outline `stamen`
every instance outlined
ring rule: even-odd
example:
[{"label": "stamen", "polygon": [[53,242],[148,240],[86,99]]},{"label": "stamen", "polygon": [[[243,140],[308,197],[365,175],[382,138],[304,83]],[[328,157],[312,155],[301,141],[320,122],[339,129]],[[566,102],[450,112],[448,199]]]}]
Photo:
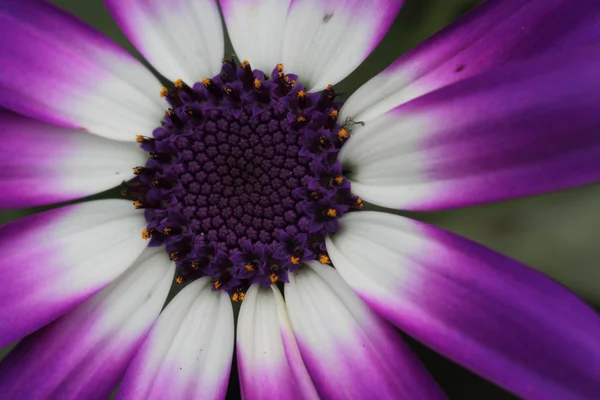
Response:
[{"label": "stamen", "polygon": [[271,283],[274,283],[278,281],[279,279],[279,277],[275,274],[273,273],[269,275],[269,280],[270,278]]},{"label": "stamen", "polygon": [[179,275],[175,280],[175,281],[177,284],[181,284],[184,282],[184,278],[183,275]]},{"label": "stamen", "polygon": [[164,98],[165,97],[167,96],[169,92],[167,88],[166,87],[162,87],[160,91],[160,97]]},{"label": "stamen", "polygon": [[337,216],[337,210],[332,208],[331,208],[327,210],[327,215],[328,217],[332,217],[332,218]]},{"label": "stamen", "polygon": [[142,239],[147,240],[151,238],[152,237],[151,233],[148,229],[144,229],[141,234]]},{"label": "stamen", "polygon": [[324,264],[328,264],[330,263],[330,259],[327,255],[323,254],[321,254],[318,259],[320,263]]},{"label": "stamen", "polygon": [[291,256],[290,258],[290,262],[295,265],[299,264],[300,262],[300,258],[295,256]]}]

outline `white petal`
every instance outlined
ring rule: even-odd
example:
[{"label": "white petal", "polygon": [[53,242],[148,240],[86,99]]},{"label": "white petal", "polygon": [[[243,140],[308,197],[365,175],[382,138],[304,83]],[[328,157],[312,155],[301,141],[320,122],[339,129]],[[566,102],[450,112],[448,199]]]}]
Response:
[{"label": "white petal", "polygon": [[323,89],[329,84],[335,84],[349,75],[374,49],[390,27],[404,0],[328,0],[297,0],[291,3],[286,22],[286,29],[283,48],[283,63],[287,72],[297,74],[300,80],[309,91],[318,91]]},{"label": "white petal", "polygon": [[283,62],[283,41],[286,23],[286,17],[290,0],[220,0],[221,6],[231,40],[237,57],[241,60],[248,60],[253,68],[259,69],[268,74],[274,69],[277,64]]},{"label": "white petal", "polygon": [[224,49],[224,38],[221,20],[216,0],[180,0],[176,1],[154,0],[105,0],[106,5],[119,26],[144,57],[163,75],[171,80],[182,79],[190,85],[204,78],[213,76],[219,73]]},{"label": "white petal", "polygon": [[169,303],[150,332],[128,369],[117,395],[117,399],[145,399],[149,398],[190,400],[199,398],[222,399],[225,395],[231,366],[234,340],[234,329],[233,312],[230,299],[224,291],[212,291],[210,278],[202,278],[189,284]]},{"label": "white petal", "polygon": [[285,304],[278,288],[274,285],[266,289],[261,289],[259,285],[255,283],[247,292],[239,314],[237,329],[237,360],[243,397],[247,400],[254,399],[319,399],[303,362],[294,336],[289,321]]}]

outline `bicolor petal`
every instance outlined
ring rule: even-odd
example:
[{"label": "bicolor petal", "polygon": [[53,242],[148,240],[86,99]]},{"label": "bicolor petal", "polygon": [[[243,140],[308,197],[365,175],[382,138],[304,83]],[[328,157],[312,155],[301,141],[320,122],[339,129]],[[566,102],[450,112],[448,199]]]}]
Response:
[{"label": "bicolor petal", "polygon": [[231,367],[234,339],[234,329],[233,312],[230,299],[224,291],[212,291],[210,278],[201,278],[189,284],[168,304],[137,353],[127,371],[117,395],[117,399],[189,399],[205,398],[210,399],[224,399]]},{"label": "bicolor petal", "polygon": [[133,177],[132,166],[145,164],[144,153],[134,144],[118,142],[80,131],[48,124],[0,109],[0,140],[2,144],[0,151],[0,208],[17,208],[35,206],[75,199],[107,190]]},{"label": "bicolor petal", "polygon": [[181,78],[190,85],[204,78],[213,76],[219,73],[224,50],[224,37],[222,24],[216,0],[104,0],[105,4],[122,30],[142,55],[163,75],[173,81]]},{"label": "bicolor petal", "polygon": [[246,293],[237,322],[237,358],[242,394],[245,400],[258,399],[315,399],[319,398],[306,369],[289,322],[289,318],[283,298],[275,285],[265,289],[261,288],[259,284],[253,284]]},{"label": "bicolor petal", "polygon": [[129,267],[144,249],[146,242],[140,238],[140,233],[146,224],[142,213],[133,209],[130,202],[122,200],[100,200],[68,206],[30,216],[0,227],[0,280],[3,284],[0,290],[0,346],[5,346],[51,322],[93,295],[107,285]]},{"label": "bicolor petal", "polygon": [[595,398],[600,391],[600,316],[563,287],[537,272],[468,240],[426,224],[395,215],[366,211],[346,215],[340,222],[340,231],[327,240],[327,248],[332,261],[341,275],[361,298],[378,313],[410,335],[433,349],[523,398],[544,400],[581,399]]},{"label": "bicolor petal", "polygon": [[292,326],[305,363],[321,398],[334,399],[362,399],[376,397],[382,399],[432,399],[445,398],[442,392],[392,326],[372,312],[352,291],[333,268],[314,262],[289,275],[290,283],[285,285],[285,298]]},{"label": "bicolor petal", "polygon": [[130,269],[109,286],[71,312],[23,340],[0,364],[0,391],[5,398],[41,399],[57,396],[64,398],[106,399],[117,385],[135,352],[160,312],[172,283],[174,269],[163,249],[149,249],[142,254]]},{"label": "bicolor petal", "polygon": [[[253,68],[259,69],[266,73],[270,73],[283,59],[283,43],[285,31],[287,13],[291,0],[220,0],[221,7],[226,24],[228,33],[236,53],[240,60],[248,60]],[[290,70],[291,74],[296,72]]]},{"label": "bicolor petal", "polygon": [[286,22],[283,49],[283,63],[287,71],[298,75],[304,86],[311,91],[323,90],[329,84],[336,84],[350,74],[375,48],[387,32],[403,4],[403,0],[373,0],[368,2],[361,0],[334,0],[330,1],[314,0],[292,0]]},{"label": "bicolor petal", "polygon": [[357,127],[353,136],[340,152],[340,160],[351,172],[352,191],[368,201],[385,207],[418,210],[444,209],[528,196],[600,181],[600,135],[600,115],[597,108],[600,101],[600,52],[583,50],[557,56],[551,55],[507,65],[446,87],[402,105],[362,127]]},{"label": "bicolor petal", "polygon": [[600,38],[600,27],[597,16],[600,12],[600,2],[593,0],[488,0],[466,15],[425,41],[357,90],[348,100],[341,111],[342,118],[351,117],[363,121],[370,121],[401,104],[442,87],[478,74],[508,62],[524,59],[548,53],[555,53],[598,42]]},{"label": "bicolor petal", "polygon": [[82,129],[116,140],[134,141],[136,134],[150,134],[159,123],[164,111],[159,97],[160,83],[141,63],[100,33],[48,2],[33,0],[5,0],[0,5],[0,37],[4,38],[0,54],[0,106],[37,119],[63,126]]}]

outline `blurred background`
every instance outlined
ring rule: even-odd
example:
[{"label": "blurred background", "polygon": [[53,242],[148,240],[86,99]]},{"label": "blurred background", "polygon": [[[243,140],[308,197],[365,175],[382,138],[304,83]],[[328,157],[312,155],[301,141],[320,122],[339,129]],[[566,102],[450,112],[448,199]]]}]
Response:
[{"label": "blurred background", "polygon": [[[600,225],[598,214],[600,207],[600,184],[543,196],[471,208],[431,213],[410,213],[411,217],[417,218],[465,236],[531,266],[548,275],[569,287],[596,307],[600,307],[600,248],[598,244]],[[336,89],[348,96],[371,77],[379,72],[408,50],[482,1],[478,0],[406,0],[405,5],[391,29],[381,44],[359,68],[340,84],[336,85]],[[451,399],[510,399],[515,398],[493,385],[473,375],[416,343],[408,339],[423,361]],[[100,0],[52,0],[57,4],[100,30],[137,56],[141,58],[114,23]],[[45,208],[0,211],[0,224],[13,220]],[[238,398],[239,389],[232,378],[231,399]],[[94,198],[118,197],[118,191],[114,190],[99,195]],[[8,349],[0,350],[0,359]],[[230,45],[225,54],[233,52]]]}]

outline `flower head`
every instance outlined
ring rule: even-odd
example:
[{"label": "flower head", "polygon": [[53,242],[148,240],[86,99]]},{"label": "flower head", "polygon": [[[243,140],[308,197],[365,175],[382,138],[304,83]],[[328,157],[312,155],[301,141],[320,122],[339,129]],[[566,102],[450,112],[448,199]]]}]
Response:
[{"label": "flower head", "polygon": [[[592,45],[599,40],[600,3],[594,0],[491,0],[405,55],[343,102],[334,86],[355,69],[377,45],[402,5],[402,0],[347,1],[295,0],[105,0],[110,13],[138,50],[171,83],[164,88],[144,66],[97,32],[49,3],[36,0],[0,1],[0,34],[4,56],[0,56],[0,105],[10,111],[0,111],[0,164],[0,205],[5,208],[41,205],[80,198],[119,185],[125,198],[83,202],[36,214],[0,228],[0,320],[0,344],[6,345],[25,337],[0,365],[0,391],[6,398],[45,398],[59,392],[66,398],[106,398],[121,380],[117,398],[224,398],[235,348],[243,398],[442,398],[443,393],[403,342],[395,327],[524,399],[594,398],[600,390],[593,366],[600,364],[600,317],[562,286],[514,261],[446,231],[395,214],[365,210],[368,203],[391,208],[434,210],[525,196],[597,181],[600,177],[599,151],[600,58]],[[223,59],[223,40],[219,4],[237,55]],[[184,288],[161,310],[173,282]],[[241,304],[236,328],[232,303]]]}]

